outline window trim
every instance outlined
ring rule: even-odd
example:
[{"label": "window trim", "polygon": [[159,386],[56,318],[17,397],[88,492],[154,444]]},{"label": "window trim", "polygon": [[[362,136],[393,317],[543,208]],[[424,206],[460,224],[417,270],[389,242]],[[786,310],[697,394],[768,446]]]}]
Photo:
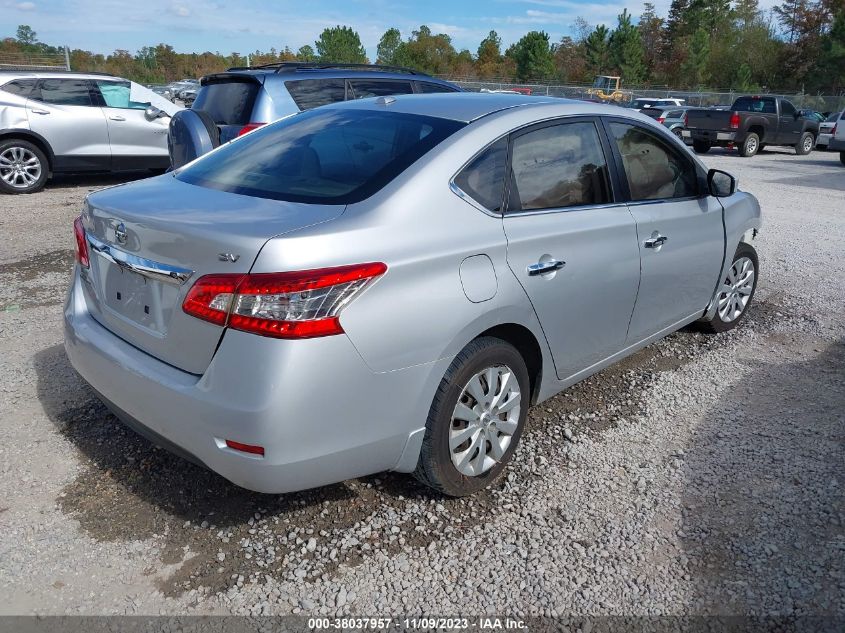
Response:
[{"label": "window trim", "polygon": [[[620,191],[615,162],[604,127],[601,122],[601,117],[596,115],[566,115],[551,118],[531,123],[511,131],[509,135],[506,171],[503,206],[503,217],[521,217],[531,215],[543,215],[553,213],[564,213],[614,207],[624,205],[625,201],[620,199]],[[513,141],[523,135],[543,128],[574,123],[592,123],[596,130],[607,166],[610,200],[606,202],[565,207],[551,207],[543,209],[538,209],[510,211],[506,208],[510,197]]]},{"label": "window trim", "polygon": [[[449,188],[457,196],[488,216],[499,218],[503,217],[504,211],[500,212],[496,212],[485,207],[466,192],[455,182],[456,178],[472,163],[481,155],[502,139],[507,139],[505,174],[510,163],[510,142],[508,138],[510,131],[500,135],[485,145],[475,153],[456,170],[449,181]],[[503,196],[500,206],[503,210],[506,197],[507,175],[505,175],[503,185]]]},{"label": "window trim", "polygon": [[[607,140],[611,146],[614,165],[620,189],[619,190],[621,201],[630,206],[682,201],[697,200],[708,197],[706,185],[706,178],[697,162],[690,156],[686,156],[671,144],[679,141],[665,126],[661,126],[655,130],[637,120],[613,115],[615,116],[602,116],[601,121]],[[633,200],[631,195],[622,157],[615,138],[610,127],[611,123],[618,123],[635,127],[645,134],[652,136],[666,145],[694,168],[696,175],[697,193],[691,196],[659,198],[644,200]]]}]

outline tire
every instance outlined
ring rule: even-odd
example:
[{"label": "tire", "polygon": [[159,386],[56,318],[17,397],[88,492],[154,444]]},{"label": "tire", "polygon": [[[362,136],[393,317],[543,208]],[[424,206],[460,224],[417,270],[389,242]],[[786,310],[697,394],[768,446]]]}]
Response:
[{"label": "tire", "polygon": [[[498,338],[482,337],[473,341],[458,354],[449,367],[436,392],[426,424],[426,430],[417,467],[413,474],[421,482],[446,495],[457,497],[469,495],[490,485],[500,476],[514,452],[524,427],[530,402],[530,382],[525,361],[513,346]],[[492,409],[486,405],[485,397],[492,397],[487,380],[489,374],[496,386],[491,393],[506,396],[505,405],[510,407],[498,415],[486,413]],[[458,404],[469,414],[473,413],[474,423],[456,416]],[[466,439],[452,448],[450,444],[453,434],[460,440],[460,432],[466,432]],[[477,416],[477,411],[486,411],[482,416]],[[462,471],[457,465],[463,460]],[[472,396],[471,389],[479,398]],[[502,394],[500,389],[509,389]]]},{"label": "tire", "polygon": [[745,157],[751,157],[757,154],[761,145],[759,137],[756,133],[749,133],[745,140],[741,145],[739,151],[740,156]]},{"label": "tire", "polygon": [[45,186],[49,175],[49,163],[44,153],[39,147],[28,141],[21,139],[8,139],[0,142],[0,192],[11,194],[23,194],[37,192]]},{"label": "tire", "polygon": [[840,161],[844,166],[845,164],[845,151],[841,152],[840,151],[839,158],[840,156]]},{"label": "tire", "polygon": [[811,132],[805,132],[795,146],[796,155],[808,155],[814,148],[815,138]]},{"label": "tire", "polygon": [[693,148],[695,152],[699,154],[703,154],[707,153],[711,149],[711,145],[705,141],[701,141],[693,140]]},{"label": "tire", "polygon": [[682,140],[684,140],[683,137],[683,128],[679,127],[675,128],[670,131],[677,137]]},{"label": "tire", "polygon": [[[755,249],[749,244],[741,242],[734,256],[732,265],[717,291],[717,309],[712,319],[699,322],[703,330],[713,333],[725,332],[736,327],[745,315],[749,306],[752,302],[759,276],[759,260]],[[746,263],[750,262],[752,277],[747,279]],[[740,305],[743,296],[747,296],[747,300]],[[732,296],[738,298],[739,302],[730,300]],[[741,289],[737,294],[736,289]]]}]

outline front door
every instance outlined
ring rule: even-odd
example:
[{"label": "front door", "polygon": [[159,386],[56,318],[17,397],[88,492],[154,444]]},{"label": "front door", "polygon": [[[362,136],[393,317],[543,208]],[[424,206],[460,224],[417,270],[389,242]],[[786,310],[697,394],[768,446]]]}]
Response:
[{"label": "front door", "polygon": [[796,109],[789,101],[781,100],[781,110],[779,118],[779,143],[786,145],[793,145],[799,142],[801,135],[803,131],[804,121],[799,117]]},{"label": "front door", "polygon": [[617,149],[624,175],[623,184],[628,186],[630,210],[636,222],[641,258],[641,280],[628,338],[631,345],[696,314],[702,315],[712,297],[722,266],[724,250],[724,234],[721,203],[701,190],[701,182],[695,164],[681,147],[636,123],[612,120],[607,123],[608,132]]},{"label": "front door", "polygon": [[593,119],[565,119],[532,127],[513,135],[506,211],[503,221],[508,246],[507,254],[509,265],[530,298],[552,352],[558,378],[566,379],[623,349],[639,282],[640,265],[635,222],[625,203],[615,202],[611,191],[606,146]]},{"label": "front door", "polygon": [[144,114],[149,102],[133,102],[130,97],[131,90],[129,81],[95,80],[95,95],[99,100],[103,114],[107,121],[112,160],[112,169],[119,170],[165,167],[169,165],[167,142],[168,127],[170,119],[165,117],[149,121]]},{"label": "front door", "polygon": [[45,138],[52,148],[55,158],[53,168],[57,171],[109,170],[111,159],[106,119],[101,110],[93,102],[88,80],[77,78],[60,78],[56,79],[41,79],[31,93],[26,106],[30,129]]}]

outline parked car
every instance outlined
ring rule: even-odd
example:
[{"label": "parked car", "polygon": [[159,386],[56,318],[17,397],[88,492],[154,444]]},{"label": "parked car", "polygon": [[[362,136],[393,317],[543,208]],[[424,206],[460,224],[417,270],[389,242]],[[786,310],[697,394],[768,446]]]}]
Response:
[{"label": "parked car", "polygon": [[819,134],[816,143],[816,147],[819,148],[827,149],[836,127],[837,122],[840,118],[841,112],[834,112],[827,116],[823,122],[819,124]]},{"label": "parked car", "polygon": [[729,147],[737,146],[742,157],[754,156],[765,145],[782,146],[793,146],[797,155],[806,155],[813,150],[819,131],[818,122],[802,117],[799,112],[788,100],[773,96],[740,96],[735,101],[728,112],[706,109],[690,109],[687,113],[687,129],[683,136],[692,140],[694,151],[705,154],[712,146]]},{"label": "parked car", "polygon": [[403,95],[337,103],[292,116],[247,134],[173,173],[90,193],[76,222],[77,260],[65,309],[65,346],[71,363],[121,419],[159,444],[185,453],[242,487],[270,493],[304,489],[387,470],[415,473],[420,480],[449,495],[469,494],[494,482],[515,452],[530,406],[691,322],[719,332],[736,327],[749,307],[757,282],[758,258],[750,242],[760,225],[760,205],[726,173],[708,169],[665,128],[631,110],[554,98],[468,93],[447,95]]},{"label": "parked car", "polygon": [[304,63],[287,62],[247,68],[232,68],[225,72],[202,77],[200,90],[191,109],[208,112],[220,130],[220,142],[224,143],[255,128],[289,115],[339,101],[381,96],[416,93],[461,92],[458,86],[410,69],[380,65]]},{"label": "parked car", "polygon": [[60,72],[35,72],[1,71],[0,79],[0,191],[7,193],[31,193],[41,189],[52,174],[71,172],[112,171],[147,169],[165,170],[169,164],[167,141],[168,122],[158,109],[147,111],[153,101],[163,101],[155,93],[121,78],[107,75]]},{"label": "parked car", "polygon": [[819,112],[815,111],[811,109],[799,109],[799,115],[804,118],[815,121],[819,123],[825,121],[826,117],[825,115]]},{"label": "parked car", "polygon": [[686,128],[687,120],[686,113],[688,108],[672,106],[657,106],[649,108],[645,108],[641,110],[642,113],[654,119],[668,129],[678,137],[683,139],[683,132]]},{"label": "parked car", "polygon": [[159,95],[168,100],[172,101],[174,95],[168,86],[152,85],[154,86],[148,86],[153,92]]},{"label": "parked car", "polygon": [[828,149],[840,152],[840,160],[844,166],[845,164],[845,110],[839,114],[839,118],[831,133],[831,138],[828,145]]},{"label": "parked car", "polygon": [[191,88],[185,90],[180,93],[180,98],[183,102],[186,108],[191,108],[195,100],[198,93],[198,88]]},{"label": "parked car", "polygon": [[639,110],[646,108],[669,106],[679,107],[685,105],[685,100],[677,98],[635,98],[629,103],[627,107]]}]

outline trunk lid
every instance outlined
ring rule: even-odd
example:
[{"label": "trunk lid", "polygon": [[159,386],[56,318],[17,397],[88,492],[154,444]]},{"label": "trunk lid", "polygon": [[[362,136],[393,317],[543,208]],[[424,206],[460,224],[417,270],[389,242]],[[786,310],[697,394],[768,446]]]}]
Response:
[{"label": "trunk lid", "polygon": [[212,358],[224,329],[186,314],[180,308],[188,290],[203,275],[215,273],[248,273],[263,245],[272,237],[336,218],[344,212],[344,206],[303,204],[257,198],[214,190],[182,182],[170,174],[93,193],[88,200],[88,209],[83,220],[89,243],[90,267],[85,292],[91,314],[102,325],[134,346],[165,362],[190,373],[202,374]]}]

